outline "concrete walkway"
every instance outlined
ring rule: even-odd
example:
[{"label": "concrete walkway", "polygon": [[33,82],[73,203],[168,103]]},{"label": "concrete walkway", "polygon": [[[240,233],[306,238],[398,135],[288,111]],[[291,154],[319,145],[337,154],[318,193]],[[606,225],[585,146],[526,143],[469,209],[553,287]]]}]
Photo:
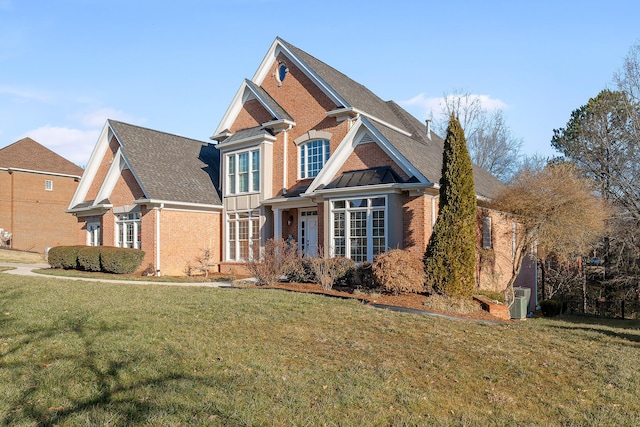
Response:
[{"label": "concrete walkway", "polygon": [[10,263],[4,263],[0,262],[0,267],[11,267],[15,269],[5,271],[1,273],[26,276],[46,278],[97,282],[123,284],[165,285],[172,286],[199,287],[231,287],[231,282],[168,282],[154,281],[132,280],[97,279],[92,278],[74,277],[42,274],[34,271],[38,269],[49,268],[49,264],[32,264]]}]

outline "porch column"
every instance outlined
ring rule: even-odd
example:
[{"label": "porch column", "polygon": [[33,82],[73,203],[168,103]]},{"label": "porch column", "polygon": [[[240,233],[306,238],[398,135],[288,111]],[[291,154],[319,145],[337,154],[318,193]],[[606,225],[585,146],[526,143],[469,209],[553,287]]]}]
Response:
[{"label": "porch column", "polygon": [[272,208],[274,215],[273,214],[274,220],[274,239],[282,239],[282,210],[279,208]]}]

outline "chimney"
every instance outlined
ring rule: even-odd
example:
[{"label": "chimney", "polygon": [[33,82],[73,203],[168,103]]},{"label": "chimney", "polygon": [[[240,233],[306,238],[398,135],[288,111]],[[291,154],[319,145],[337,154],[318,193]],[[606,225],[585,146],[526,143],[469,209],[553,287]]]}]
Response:
[{"label": "chimney", "polygon": [[431,140],[431,119],[426,119],[426,135],[429,140]]}]

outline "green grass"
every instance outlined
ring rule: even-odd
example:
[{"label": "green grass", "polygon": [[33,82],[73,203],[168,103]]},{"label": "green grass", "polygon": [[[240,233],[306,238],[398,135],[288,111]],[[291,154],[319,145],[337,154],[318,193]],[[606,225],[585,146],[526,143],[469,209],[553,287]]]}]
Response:
[{"label": "green grass", "polygon": [[94,279],[97,281],[102,280],[116,280],[139,281],[167,282],[176,283],[196,283],[218,281],[232,281],[236,277],[220,274],[211,274],[207,279],[203,276],[182,276],[178,277],[170,276],[145,276],[126,274],[116,274],[96,272],[91,272],[75,270],[51,269],[39,269],[35,271],[40,274],[67,277],[78,277]]},{"label": "green grass", "polygon": [[46,260],[43,254],[13,250],[5,249],[0,247],[0,262],[5,263],[19,263],[36,264],[45,263]]},{"label": "green grass", "polygon": [[640,425],[638,352],[640,348],[640,323],[633,321],[610,321],[604,324],[577,318],[528,320],[517,325],[491,325],[378,310],[352,301],[275,290],[195,288],[110,284],[0,275],[0,424],[16,425],[313,425]]}]

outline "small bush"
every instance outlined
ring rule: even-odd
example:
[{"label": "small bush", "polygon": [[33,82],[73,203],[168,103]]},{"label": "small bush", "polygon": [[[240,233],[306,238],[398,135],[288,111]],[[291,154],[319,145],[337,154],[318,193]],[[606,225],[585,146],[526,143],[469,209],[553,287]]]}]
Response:
[{"label": "small bush", "polygon": [[135,272],[140,266],[145,254],[143,250],[127,248],[105,247],[101,247],[101,259],[102,271],[109,273],[120,274],[130,274]]},{"label": "small bush", "polygon": [[357,265],[353,271],[351,279],[352,283],[358,287],[359,287],[371,290],[376,289],[380,286],[376,281],[373,272],[372,263],[366,261]]},{"label": "small bush", "polygon": [[288,268],[285,274],[287,278],[290,282],[301,283],[319,283],[317,278],[313,269],[312,262],[310,258],[296,258],[291,264]]},{"label": "small bush", "polygon": [[79,268],[87,271],[91,271],[96,272],[101,271],[100,254],[102,248],[97,246],[87,246],[79,249],[77,253],[77,264]]},{"label": "small bush", "polygon": [[85,246],[58,246],[50,249],[48,253],[48,263],[52,268],[73,269],[77,269],[78,265],[77,258],[79,250]]},{"label": "small bush", "polygon": [[246,266],[252,276],[257,280],[257,284],[261,286],[276,283],[284,274],[292,263],[297,258],[297,254],[295,242],[291,243],[285,241],[281,239],[269,239],[263,247],[261,257],[258,248],[254,254],[254,260],[247,262]]},{"label": "small bush", "polygon": [[562,300],[554,299],[548,299],[540,302],[541,311],[545,317],[552,317],[561,314],[563,306]]},{"label": "small bush", "polygon": [[418,293],[424,291],[425,274],[424,273],[424,265],[420,255],[412,251],[397,249],[393,249],[378,256],[372,267],[375,280],[387,290],[396,295],[401,292]]},{"label": "small bush", "polygon": [[347,258],[341,257],[328,258],[322,257],[310,258],[311,265],[315,276],[324,290],[331,290],[336,282],[347,275],[355,268],[355,262]]}]

